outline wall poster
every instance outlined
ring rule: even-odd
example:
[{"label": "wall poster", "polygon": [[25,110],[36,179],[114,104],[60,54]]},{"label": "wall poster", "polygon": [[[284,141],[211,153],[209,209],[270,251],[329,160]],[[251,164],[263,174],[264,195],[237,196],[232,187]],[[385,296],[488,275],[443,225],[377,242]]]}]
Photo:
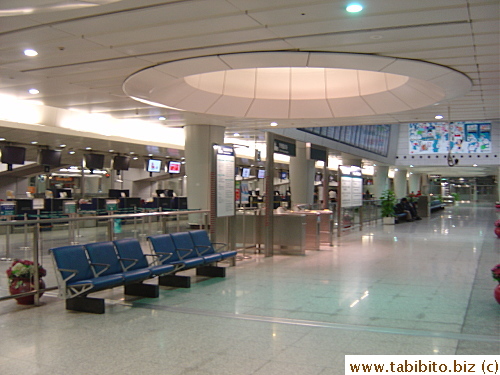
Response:
[{"label": "wall poster", "polygon": [[235,216],[235,155],[233,147],[223,146],[217,146],[216,167],[216,191],[217,217],[231,216]]}]

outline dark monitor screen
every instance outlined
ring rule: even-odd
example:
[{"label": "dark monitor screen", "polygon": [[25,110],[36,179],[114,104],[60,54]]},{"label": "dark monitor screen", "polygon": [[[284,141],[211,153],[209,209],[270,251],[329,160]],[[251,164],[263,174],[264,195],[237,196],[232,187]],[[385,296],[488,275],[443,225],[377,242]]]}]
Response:
[{"label": "dark monitor screen", "polygon": [[177,161],[170,161],[168,164],[168,173],[180,173],[181,169],[181,162]]},{"label": "dark monitor screen", "polygon": [[102,154],[85,154],[84,156],[85,164],[86,168],[92,170],[99,169],[103,169],[104,167],[104,155]]},{"label": "dark monitor screen", "polygon": [[59,167],[61,164],[61,157],[62,153],[61,151],[46,149],[41,149],[39,153],[39,164],[44,165],[56,167]]},{"label": "dark monitor screen", "polygon": [[161,170],[161,160],[155,159],[148,159],[146,168],[147,172],[154,173],[159,173]]},{"label": "dark monitor screen", "polygon": [[120,200],[120,204],[121,208],[130,209],[136,207],[138,208],[141,207],[141,198],[135,197],[128,197]]},{"label": "dark monitor screen", "polygon": [[129,197],[129,190],[117,189],[109,189],[108,194],[109,197],[112,198],[116,198]]},{"label": "dark monitor screen", "polygon": [[130,157],[127,156],[117,155],[113,157],[113,169],[116,170],[124,170],[124,171],[129,169],[130,161]]},{"label": "dark monitor screen", "polygon": [[1,162],[7,164],[24,164],[25,160],[25,157],[26,149],[22,147],[12,146],[4,146],[1,150]]}]

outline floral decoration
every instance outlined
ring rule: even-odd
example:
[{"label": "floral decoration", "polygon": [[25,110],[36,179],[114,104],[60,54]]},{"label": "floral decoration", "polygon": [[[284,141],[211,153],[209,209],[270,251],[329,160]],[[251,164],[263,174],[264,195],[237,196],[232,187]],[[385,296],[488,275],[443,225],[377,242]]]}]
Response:
[{"label": "floral decoration", "polygon": [[494,224],[495,226],[496,227],[500,227],[500,219],[499,219],[497,220],[496,220]]},{"label": "floral decoration", "polygon": [[498,264],[490,271],[492,271],[492,275],[494,279],[500,283],[500,264]]},{"label": "floral decoration", "polygon": [[[23,284],[23,280],[17,280],[16,279],[28,279],[32,280],[35,274],[35,267],[34,262],[27,260],[23,260],[15,259],[11,265],[11,267],[6,271],[9,282],[9,286],[15,279],[18,284],[20,283]],[[38,268],[40,277],[46,276],[47,272],[39,263]]]}]

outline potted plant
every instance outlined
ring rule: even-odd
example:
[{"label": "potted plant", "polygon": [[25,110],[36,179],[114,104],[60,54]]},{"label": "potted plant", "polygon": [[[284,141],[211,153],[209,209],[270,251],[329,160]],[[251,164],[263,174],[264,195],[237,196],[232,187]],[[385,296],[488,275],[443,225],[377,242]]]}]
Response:
[{"label": "potted plant", "polygon": [[382,193],[381,200],[381,213],[383,220],[383,224],[395,224],[395,213],[396,197],[394,191],[390,190],[387,190]]},{"label": "potted plant", "polygon": [[500,304],[500,264],[498,264],[490,271],[492,271],[492,275],[493,277],[498,283],[494,291],[494,296],[497,302]]},{"label": "potted plant", "polygon": [[[6,271],[8,279],[9,289],[11,295],[14,295],[28,292],[34,290],[34,285],[35,267],[34,262],[27,260],[23,260],[15,259],[8,270]],[[16,298],[18,304],[26,305],[30,304],[34,304],[34,295],[22,297]],[[46,275],[46,271],[42,266],[38,264],[39,282],[40,289],[45,289],[45,284],[41,278]]]}]

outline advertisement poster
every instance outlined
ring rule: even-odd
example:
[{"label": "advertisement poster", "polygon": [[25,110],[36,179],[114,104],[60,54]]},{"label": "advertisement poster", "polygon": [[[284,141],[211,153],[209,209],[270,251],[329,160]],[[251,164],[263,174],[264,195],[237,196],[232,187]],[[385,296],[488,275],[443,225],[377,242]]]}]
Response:
[{"label": "advertisement poster", "polygon": [[473,123],[455,122],[453,123],[415,123],[409,124],[409,153],[414,154],[459,153],[491,153],[491,123]]},{"label": "advertisement poster", "polygon": [[219,146],[217,150],[216,165],[216,174],[217,178],[216,182],[217,196],[217,217],[232,216],[235,214],[235,159],[233,147]]}]

